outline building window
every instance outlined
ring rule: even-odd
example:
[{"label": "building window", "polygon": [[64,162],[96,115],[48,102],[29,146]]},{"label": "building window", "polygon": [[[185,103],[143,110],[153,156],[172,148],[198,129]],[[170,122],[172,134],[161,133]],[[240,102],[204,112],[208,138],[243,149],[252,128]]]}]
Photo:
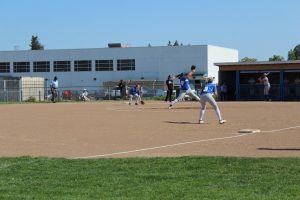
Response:
[{"label": "building window", "polygon": [[74,61],[75,71],[90,71],[92,70],[92,66],[91,61],[85,60],[82,60],[78,61]]},{"label": "building window", "polygon": [[117,70],[120,71],[134,71],[135,69],[135,59],[120,59],[122,60],[117,60]]},{"label": "building window", "polygon": [[33,62],[33,72],[50,72],[50,62],[48,61],[40,61],[36,62]]},{"label": "building window", "polygon": [[1,62],[0,65],[0,73],[9,73],[10,71],[10,63],[8,62]]},{"label": "building window", "polygon": [[96,71],[113,71],[113,60],[97,60],[95,61]]},{"label": "building window", "polygon": [[14,62],[13,64],[14,68],[14,72],[30,72],[30,62]]},{"label": "building window", "polygon": [[54,61],[54,72],[70,72],[71,70],[71,62],[69,61]]}]

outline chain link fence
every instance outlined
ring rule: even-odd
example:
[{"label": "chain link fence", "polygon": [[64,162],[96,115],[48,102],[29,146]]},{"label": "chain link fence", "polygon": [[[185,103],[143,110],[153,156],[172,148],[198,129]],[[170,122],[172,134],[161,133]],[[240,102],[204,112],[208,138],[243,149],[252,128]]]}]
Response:
[{"label": "chain link fence", "polygon": [[[51,91],[49,85],[42,79],[31,79],[5,80],[0,80],[0,102],[11,102],[34,101],[51,101]],[[88,96],[92,101],[107,100],[113,100],[128,99],[128,90],[137,83],[133,82],[125,85],[127,86],[121,92],[116,82],[112,82],[103,86],[83,86],[61,87],[58,88],[58,101],[82,101],[82,94],[85,88],[88,92]],[[278,84],[271,84],[269,98],[273,100],[277,100],[300,101],[300,84],[286,84],[282,86]],[[139,83],[142,87],[142,94],[144,98],[164,99],[166,95],[166,89],[163,82],[150,82],[148,83]],[[257,101],[264,100],[263,89],[264,91],[264,85],[258,85],[240,84],[240,100],[252,100]],[[175,84],[174,89],[173,98],[179,94],[179,86]],[[201,91],[200,87],[196,89],[191,85],[195,93],[199,95]]]},{"label": "chain link fence", "polygon": [[[43,80],[28,80],[17,79],[15,80],[0,80],[0,102],[11,102],[34,101],[50,101],[52,96],[51,95],[51,90],[48,84]],[[88,92],[88,96],[92,101],[103,100],[110,100],[127,99],[129,89],[137,83],[133,82],[131,84],[127,84],[123,91],[119,89],[118,85],[110,84],[103,86],[83,86],[61,87],[58,88],[58,101],[80,101],[82,100],[81,96],[85,88]],[[166,93],[164,84],[141,84],[142,88],[143,97],[164,97]]]}]

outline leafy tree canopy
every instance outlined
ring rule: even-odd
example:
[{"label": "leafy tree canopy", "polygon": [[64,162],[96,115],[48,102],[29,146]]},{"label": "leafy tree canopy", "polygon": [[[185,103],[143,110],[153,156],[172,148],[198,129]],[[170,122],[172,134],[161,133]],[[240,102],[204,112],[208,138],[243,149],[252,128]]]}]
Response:
[{"label": "leafy tree canopy", "polygon": [[32,35],[30,47],[31,47],[31,50],[44,50],[44,46],[40,43],[37,34],[36,36]]},{"label": "leafy tree canopy", "polygon": [[297,60],[297,57],[295,52],[292,48],[288,53],[288,60]]},{"label": "leafy tree canopy", "polygon": [[269,61],[284,61],[284,57],[280,55],[273,55],[273,57],[271,57],[270,56]]},{"label": "leafy tree canopy", "polygon": [[255,62],[258,60],[255,58],[245,57],[241,59],[240,62]]}]

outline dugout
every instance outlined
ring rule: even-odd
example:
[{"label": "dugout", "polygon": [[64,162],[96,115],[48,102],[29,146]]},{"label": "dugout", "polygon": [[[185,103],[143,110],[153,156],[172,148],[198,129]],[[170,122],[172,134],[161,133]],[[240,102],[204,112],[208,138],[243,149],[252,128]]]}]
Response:
[{"label": "dugout", "polygon": [[215,65],[219,67],[219,86],[225,82],[226,82],[228,89],[228,100],[234,100],[255,101],[264,100],[263,89],[264,88],[263,84],[258,81],[259,77],[261,77],[263,73],[269,73],[268,78],[271,86],[269,96],[271,100],[280,101],[300,101],[300,60],[295,61],[291,61],[261,62],[246,62],[224,63],[216,63]]}]

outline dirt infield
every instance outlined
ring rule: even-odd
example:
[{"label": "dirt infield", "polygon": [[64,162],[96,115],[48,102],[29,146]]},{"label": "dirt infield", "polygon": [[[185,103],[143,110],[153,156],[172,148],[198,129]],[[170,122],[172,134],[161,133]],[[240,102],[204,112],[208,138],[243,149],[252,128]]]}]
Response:
[{"label": "dirt infield", "polygon": [[[223,125],[218,124],[214,111],[210,108],[206,113],[205,124],[197,124],[199,115],[199,104],[195,102],[178,103],[172,111],[167,109],[167,104],[160,102],[146,102],[146,106],[130,106],[123,102],[80,103],[6,104],[0,105],[1,114],[0,119],[1,126],[0,133],[0,156],[20,156],[24,155],[75,158],[121,157],[152,156],[188,156],[193,155],[271,157],[300,157],[300,102],[231,102],[219,103],[223,116],[229,122]],[[246,128],[259,129],[263,132],[252,134],[239,134],[238,130]]]}]

